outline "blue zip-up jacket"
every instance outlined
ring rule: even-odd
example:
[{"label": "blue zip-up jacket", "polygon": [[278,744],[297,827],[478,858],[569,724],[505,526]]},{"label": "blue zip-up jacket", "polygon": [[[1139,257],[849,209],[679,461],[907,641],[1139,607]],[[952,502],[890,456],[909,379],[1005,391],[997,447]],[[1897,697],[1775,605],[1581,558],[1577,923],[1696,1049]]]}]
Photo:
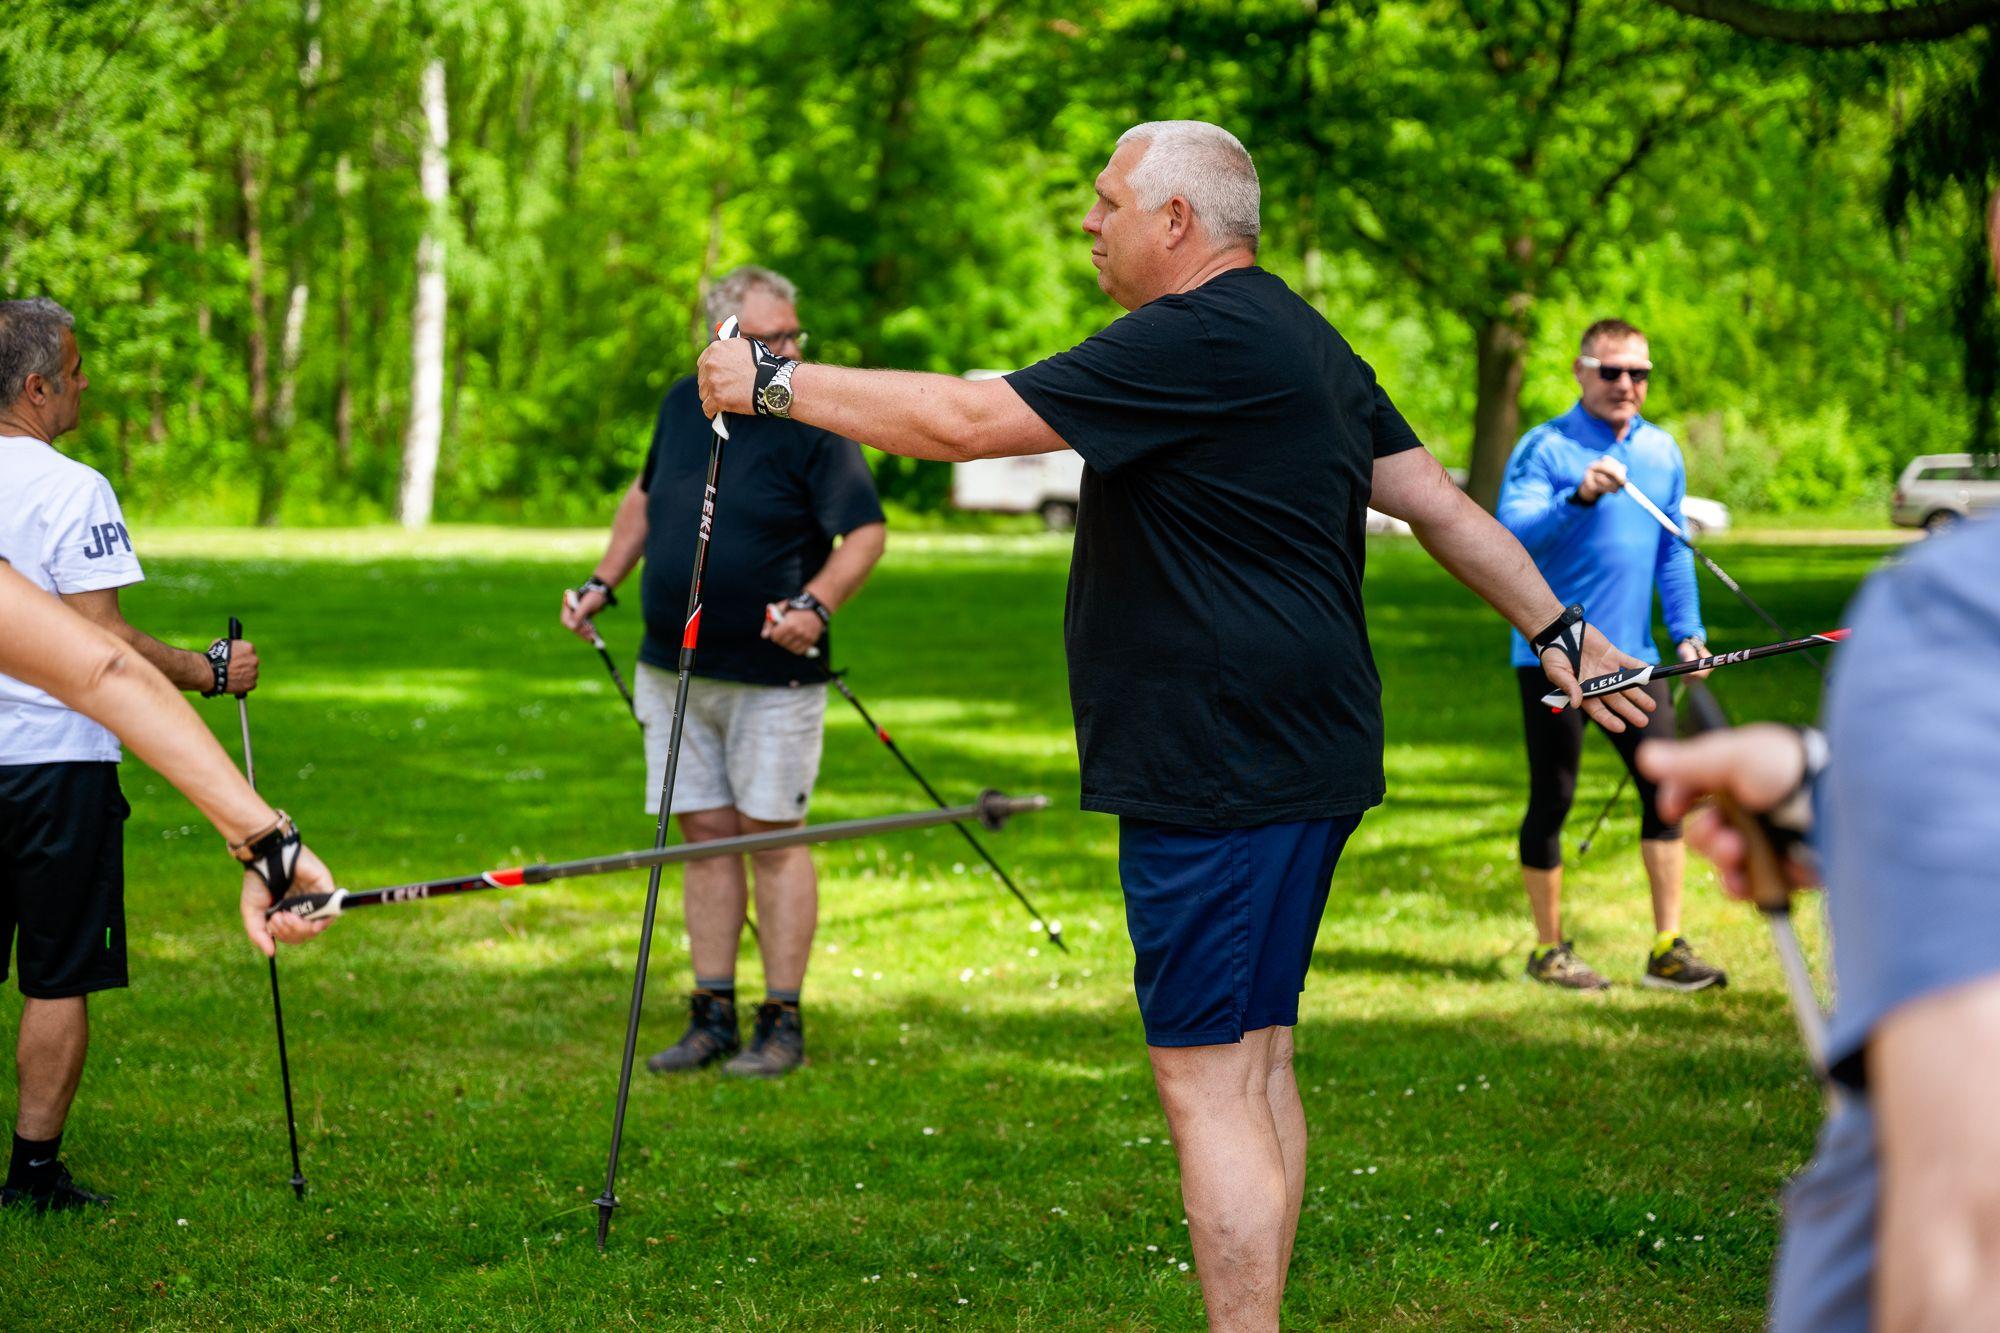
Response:
[{"label": "blue zip-up jacket", "polygon": [[[1622,441],[1614,438],[1612,426],[1587,412],[1580,403],[1569,412],[1530,430],[1510,454],[1495,514],[1526,548],[1546,581],[1565,604],[1581,602],[1591,623],[1620,649],[1645,662],[1659,662],[1652,631],[1653,592],[1656,581],[1666,624],[1674,644],[1692,637],[1704,640],[1693,556],[1630,497],[1615,491],[1586,506],[1570,502],[1590,462],[1607,455],[1626,466],[1628,478],[1685,531],[1681,510],[1686,474],[1680,449],[1669,434],[1636,416]],[[1511,635],[1512,663],[1518,667],[1538,665],[1526,639],[1517,631]]]}]

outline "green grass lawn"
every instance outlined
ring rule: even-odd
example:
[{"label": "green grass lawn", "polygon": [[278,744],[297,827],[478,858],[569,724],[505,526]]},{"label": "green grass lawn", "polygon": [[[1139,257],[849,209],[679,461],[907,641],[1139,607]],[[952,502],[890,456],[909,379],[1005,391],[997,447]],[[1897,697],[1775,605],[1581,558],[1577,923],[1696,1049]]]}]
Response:
[{"label": "green grass lawn", "polygon": [[[823,850],[823,918],[806,995],[810,1069],[775,1086],[636,1076],[610,1252],[591,1243],[645,877],[607,877],[359,913],[282,962],[309,1197],[292,1199],[264,966],[235,925],[234,882],[213,832],[149,770],[126,767],[132,988],[94,1003],[95,1042],[65,1146],[80,1179],[119,1198],[89,1219],[0,1217],[0,1327],[576,1327],[1189,1329],[1201,1322],[1172,1159],[1144,1060],[1116,882],[1114,821],[1080,813],[1059,635],[1068,544],[1052,537],[904,537],[837,628],[854,687],[949,797],[989,785],[1050,794],[1054,807],[990,839],[1073,945],[1059,956],[949,828]],[[1525,778],[1501,624],[1405,540],[1371,550],[1369,611],[1388,715],[1390,800],[1365,820],[1338,874],[1304,1001],[1297,1062],[1314,1139],[1287,1328],[1757,1328],[1783,1181],[1808,1155],[1816,1108],[1762,925],[1692,872],[1687,930],[1733,977],[1728,991],[1681,998],[1634,985],[1651,931],[1630,801],[1570,877],[1569,918],[1581,952],[1621,983],[1601,1001],[1552,993],[1516,980],[1531,934],[1512,859]],[[384,533],[161,533],[143,547],[151,579],[125,599],[132,620],[173,641],[204,644],[239,614],[267,664],[251,708],[260,778],[349,887],[649,845],[637,736],[593,655],[554,623],[559,591],[594,559],[598,535],[450,529],[415,542]],[[1880,547],[1719,544],[1716,558],[1796,632],[1829,627]],[[835,697],[815,820],[918,808],[922,796]],[[1738,717],[1810,718],[1819,678],[1795,656],[1716,677]],[[688,974],[670,874],[640,1051],[678,1036]],[[1703,575],[1714,645],[1745,646],[1769,636]],[[1611,790],[1617,761],[1592,740],[1567,846]],[[628,662],[638,634],[631,607],[602,625]],[[234,752],[235,708],[197,704]],[[762,980],[746,947],[741,983]]]}]

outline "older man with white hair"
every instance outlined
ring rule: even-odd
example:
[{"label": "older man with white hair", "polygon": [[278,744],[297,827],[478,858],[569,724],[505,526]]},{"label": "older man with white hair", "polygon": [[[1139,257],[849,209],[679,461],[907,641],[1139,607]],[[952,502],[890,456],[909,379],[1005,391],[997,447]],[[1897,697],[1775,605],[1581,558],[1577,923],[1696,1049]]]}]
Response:
[{"label": "older man with white hair", "polygon": [[[1149,1057],[1180,1159],[1183,1195],[1211,1328],[1276,1330],[1304,1185],[1305,1121],[1291,1063],[1298,1001],[1337,858],[1364,811],[1384,797],[1380,688],[1363,621],[1364,514],[1369,505],[1407,520],[1429,552],[1536,642],[1549,679],[1576,698],[1576,679],[1633,663],[1554,596],[1519,543],[1456,488],[1399,415],[1369,367],[1314,310],[1256,262],[1260,190],[1249,154],[1228,131],[1197,121],[1143,123],[1121,137],[1083,223],[1101,288],[1130,313],[1080,345],[1005,378],[974,383],[942,376],[803,365],[744,340],[712,345],[701,359],[704,410],[791,416],[905,456],[951,460],[1075,449],[1086,460],[1064,630],[1086,808],[1120,817],[1120,871]],[[1643,724],[1652,700],[1619,694],[1584,705],[1611,730]]]}]

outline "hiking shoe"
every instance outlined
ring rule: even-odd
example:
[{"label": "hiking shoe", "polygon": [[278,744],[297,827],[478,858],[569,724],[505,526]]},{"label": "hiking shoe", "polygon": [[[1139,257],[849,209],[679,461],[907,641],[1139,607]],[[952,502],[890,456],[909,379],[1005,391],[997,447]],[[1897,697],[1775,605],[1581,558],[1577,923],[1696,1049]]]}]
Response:
[{"label": "hiking shoe", "polygon": [[1726,972],[1698,958],[1684,937],[1675,936],[1666,950],[1651,953],[1641,983],[1648,987],[1688,992],[1712,987],[1722,988],[1727,986]]},{"label": "hiking shoe", "polygon": [[692,1071],[737,1054],[741,1047],[734,1001],[706,991],[696,991],[690,995],[690,1021],[687,1030],[674,1045],[647,1058],[647,1069],[663,1073]]},{"label": "hiking shoe", "polygon": [[1592,992],[1607,990],[1611,983],[1574,955],[1572,941],[1564,941],[1557,945],[1531,950],[1525,973],[1532,980],[1567,989]]},{"label": "hiking shoe", "polygon": [[13,1187],[0,1188],[0,1207],[28,1209],[36,1213],[59,1212],[80,1210],[89,1206],[110,1204],[114,1197],[96,1193],[76,1184],[65,1165],[58,1162],[52,1183],[45,1190],[32,1190]]},{"label": "hiking shoe", "polygon": [[759,1006],[751,1047],[725,1064],[723,1073],[735,1077],[778,1078],[797,1068],[804,1061],[802,1019],[798,1006],[767,1002]]}]

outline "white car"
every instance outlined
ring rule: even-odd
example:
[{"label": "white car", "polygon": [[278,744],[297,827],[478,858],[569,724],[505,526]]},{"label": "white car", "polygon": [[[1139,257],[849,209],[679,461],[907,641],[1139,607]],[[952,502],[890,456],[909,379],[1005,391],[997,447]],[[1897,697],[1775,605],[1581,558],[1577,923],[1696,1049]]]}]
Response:
[{"label": "white car", "polygon": [[1981,509],[2000,507],[2000,468],[1982,465],[1970,454],[1937,454],[1916,457],[1908,464],[1899,478],[1892,499],[1892,521],[1902,527],[1921,527],[1934,533]]}]

